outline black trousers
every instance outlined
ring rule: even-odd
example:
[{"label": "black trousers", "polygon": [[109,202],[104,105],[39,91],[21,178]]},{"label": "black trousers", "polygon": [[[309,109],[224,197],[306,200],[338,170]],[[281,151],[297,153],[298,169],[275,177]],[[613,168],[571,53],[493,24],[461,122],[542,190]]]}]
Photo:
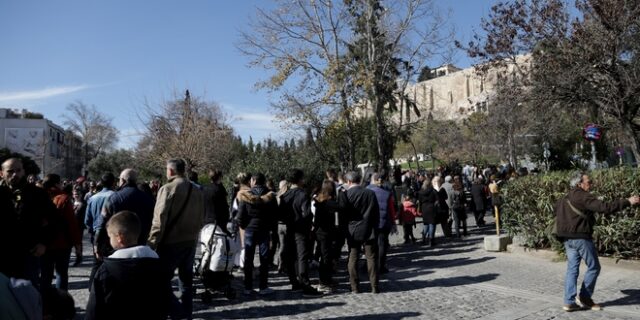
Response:
[{"label": "black trousers", "polygon": [[333,248],[333,236],[331,235],[336,232],[330,232],[319,230],[316,233],[317,241],[319,245],[320,257],[319,276],[321,284],[327,285],[331,284],[332,280],[332,272],[333,258],[332,254]]},{"label": "black trousers", "polygon": [[378,258],[378,270],[383,270],[386,266],[386,262],[387,254],[389,247],[389,238],[390,230],[380,229],[377,236]]},{"label": "black trousers", "polygon": [[291,226],[280,225],[279,229],[280,239],[280,244],[282,248],[280,253],[281,265],[284,270],[287,274],[291,285],[295,287],[299,285],[297,278],[298,271],[297,265],[296,261],[297,261],[295,234],[293,231]]},{"label": "black trousers", "polygon": [[310,233],[305,233],[295,232],[294,236],[295,238],[297,275],[298,281],[301,285],[306,286],[310,286],[309,273],[309,263],[312,257],[311,250],[311,244]]}]

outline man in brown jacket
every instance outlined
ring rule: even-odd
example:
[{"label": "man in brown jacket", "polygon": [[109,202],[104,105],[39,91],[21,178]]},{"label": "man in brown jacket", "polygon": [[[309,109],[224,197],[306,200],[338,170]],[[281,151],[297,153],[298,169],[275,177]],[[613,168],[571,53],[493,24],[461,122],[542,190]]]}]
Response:
[{"label": "man in brown jacket", "polygon": [[178,269],[181,286],[181,305],[172,293],[171,318],[186,318],[191,319],[193,300],[193,268],[197,239],[204,220],[204,202],[202,192],[191,183],[185,176],[185,162],[180,159],[167,160],[166,173],[169,182],[161,187],[158,192],[148,244],[156,250],[168,278],[172,279],[176,268]]},{"label": "man in brown jacket", "polygon": [[[627,199],[620,199],[609,203],[605,203],[589,192],[591,187],[590,177],[586,174],[577,172],[570,180],[571,189],[567,195],[558,201],[555,207],[557,236],[564,244],[568,263],[565,281],[564,298],[564,310],[569,312],[583,309],[600,310],[601,306],[593,302],[592,298],[600,268],[597,252],[592,240],[593,228],[595,224],[595,213],[610,214],[624,209],[629,206],[638,204],[640,200],[639,196],[633,196]],[[580,292],[577,298],[577,283],[579,272],[579,267],[582,259],[587,266]]]}]

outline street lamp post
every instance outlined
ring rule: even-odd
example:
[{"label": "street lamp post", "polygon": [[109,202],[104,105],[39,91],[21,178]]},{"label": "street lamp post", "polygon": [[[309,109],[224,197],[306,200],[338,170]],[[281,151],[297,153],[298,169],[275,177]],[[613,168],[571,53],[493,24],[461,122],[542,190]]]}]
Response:
[{"label": "street lamp post", "polygon": [[602,134],[600,125],[595,124],[591,123],[584,126],[583,131],[583,136],[586,140],[590,142],[591,146],[591,155],[592,157],[590,165],[590,169],[593,170],[597,168],[597,163],[596,152],[595,141],[599,140]]},{"label": "street lamp post", "polygon": [[543,144],[544,151],[543,152],[543,156],[545,159],[545,167],[546,171],[549,171],[549,162],[548,160],[550,156],[549,143],[545,141]]}]

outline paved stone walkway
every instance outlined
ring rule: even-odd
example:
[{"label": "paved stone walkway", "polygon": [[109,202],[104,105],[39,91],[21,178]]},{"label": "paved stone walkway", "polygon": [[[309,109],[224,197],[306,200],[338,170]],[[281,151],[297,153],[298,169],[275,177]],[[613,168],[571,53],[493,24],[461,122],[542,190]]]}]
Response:
[{"label": "paved stone walkway", "polygon": [[[298,293],[291,293],[287,278],[274,273],[270,274],[270,284],[276,292],[268,297],[246,297],[242,295],[241,285],[242,277],[236,277],[233,284],[238,291],[238,299],[228,300],[221,296],[215,296],[211,304],[203,304],[198,296],[195,302],[195,318],[208,319],[378,319],[382,320],[413,319],[640,319],[640,271],[619,268],[614,266],[603,266],[594,298],[605,306],[603,311],[582,311],[567,313],[561,309],[565,263],[519,254],[485,252],[482,248],[483,232],[490,233],[493,225],[489,224],[484,230],[472,230],[472,235],[462,240],[441,241],[435,248],[427,248],[417,245],[401,245],[401,235],[393,236],[388,262],[391,272],[381,277],[381,294],[362,293],[352,294],[348,292],[348,276],[344,270],[335,277],[341,283],[336,293],[317,298],[304,298]],[[88,295],[87,288],[90,263],[86,262],[77,268],[71,268],[70,289],[78,307],[78,319],[82,319]],[[361,275],[363,292],[369,289],[366,273],[363,269]],[[420,224],[414,231],[417,236],[421,229]],[[311,279],[318,279],[314,272]],[[341,269],[346,270],[344,260]],[[198,293],[203,291],[199,286]]]}]

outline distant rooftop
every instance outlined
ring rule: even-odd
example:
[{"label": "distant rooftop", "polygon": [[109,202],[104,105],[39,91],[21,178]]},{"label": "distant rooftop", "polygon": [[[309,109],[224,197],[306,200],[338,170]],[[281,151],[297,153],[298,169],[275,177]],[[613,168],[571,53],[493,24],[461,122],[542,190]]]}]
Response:
[{"label": "distant rooftop", "polygon": [[43,115],[39,113],[31,112],[25,109],[21,109],[21,110],[18,109],[0,108],[0,118],[13,119],[44,119]]}]

